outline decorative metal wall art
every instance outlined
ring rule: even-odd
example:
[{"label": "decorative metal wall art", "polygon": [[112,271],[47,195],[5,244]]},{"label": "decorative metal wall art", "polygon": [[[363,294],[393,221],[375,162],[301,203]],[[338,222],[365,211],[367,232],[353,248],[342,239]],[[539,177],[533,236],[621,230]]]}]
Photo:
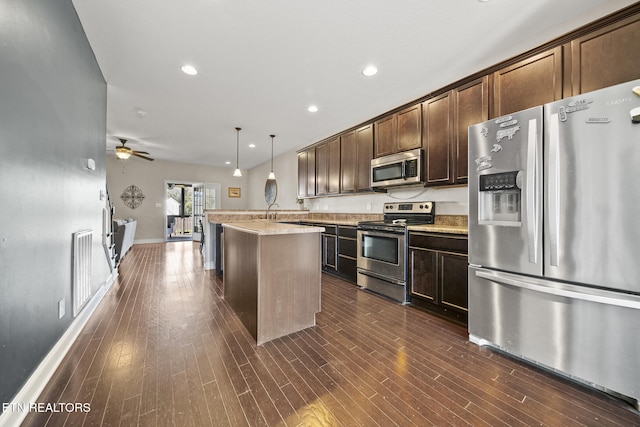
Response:
[{"label": "decorative metal wall art", "polygon": [[140,206],[145,197],[141,190],[135,185],[131,185],[125,189],[120,197],[128,208],[134,209]]}]

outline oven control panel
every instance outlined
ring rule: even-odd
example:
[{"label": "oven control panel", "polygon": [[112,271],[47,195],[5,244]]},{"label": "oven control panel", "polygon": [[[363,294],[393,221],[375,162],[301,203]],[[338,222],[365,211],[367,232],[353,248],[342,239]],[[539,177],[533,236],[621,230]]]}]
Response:
[{"label": "oven control panel", "polygon": [[435,202],[390,202],[384,204],[384,213],[417,213],[426,214],[433,213],[435,209]]}]

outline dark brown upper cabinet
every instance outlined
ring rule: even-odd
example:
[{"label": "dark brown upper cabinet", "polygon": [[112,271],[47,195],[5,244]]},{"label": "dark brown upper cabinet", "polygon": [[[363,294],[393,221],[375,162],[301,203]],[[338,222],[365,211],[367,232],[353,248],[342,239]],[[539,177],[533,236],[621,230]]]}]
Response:
[{"label": "dark brown upper cabinet", "polygon": [[416,104],[385,117],[375,122],[375,157],[382,156],[421,147],[422,143],[421,137],[422,131],[421,104]]},{"label": "dark brown upper cabinet", "polygon": [[357,149],[355,131],[350,131],[341,135],[341,193],[356,192],[356,179],[357,157]]},{"label": "dark brown upper cabinet", "polygon": [[485,76],[453,90],[454,124],[453,146],[454,172],[454,183],[461,184],[468,182],[468,127],[475,124],[484,122],[489,119],[489,78]]},{"label": "dark brown upper cabinet", "polygon": [[338,194],[340,190],[340,138],[336,137],[316,147],[316,195],[321,195]]},{"label": "dark brown upper cabinet", "polygon": [[610,25],[584,36],[571,41],[571,69],[572,95],[576,95],[637,79],[640,79],[640,16],[636,15]]},{"label": "dark brown upper cabinet", "polygon": [[560,46],[522,60],[497,71],[493,75],[494,82],[493,107],[492,117],[497,117],[561,99],[563,95],[563,48]]},{"label": "dark brown upper cabinet", "polygon": [[397,152],[397,118],[395,114],[392,114],[381,119],[375,122],[375,157],[379,157]]},{"label": "dark brown upper cabinet", "polygon": [[404,151],[422,147],[422,139],[421,141],[422,127],[421,104],[416,104],[397,113],[397,129],[398,151]]},{"label": "dark brown upper cabinet", "polygon": [[298,180],[297,182],[298,184],[297,193],[298,197],[306,197],[307,195],[307,151],[297,153]]},{"label": "dark brown upper cabinet", "polygon": [[316,192],[316,187],[315,148],[309,148],[298,153],[298,197],[304,197],[315,196]]},{"label": "dark brown upper cabinet", "polygon": [[371,190],[370,179],[370,166],[373,155],[373,124],[368,124],[356,130],[345,133],[341,135],[341,193],[346,193]]},{"label": "dark brown upper cabinet", "polygon": [[425,185],[430,186],[449,184],[454,183],[453,165],[454,167],[452,146],[453,130],[453,118],[452,91],[445,93],[425,101],[422,105],[423,127],[423,144],[425,151]]}]

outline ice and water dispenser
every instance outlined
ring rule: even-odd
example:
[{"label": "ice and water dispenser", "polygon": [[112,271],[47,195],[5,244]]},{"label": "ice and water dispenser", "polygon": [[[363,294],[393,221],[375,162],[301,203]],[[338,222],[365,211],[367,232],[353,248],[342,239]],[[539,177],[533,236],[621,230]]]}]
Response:
[{"label": "ice and water dispenser", "polygon": [[479,189],[478,220],[479,224],[492,225],[517,226],[521,226],[521,186],[523,171],[514,171],[480,175],[479,178]]}]

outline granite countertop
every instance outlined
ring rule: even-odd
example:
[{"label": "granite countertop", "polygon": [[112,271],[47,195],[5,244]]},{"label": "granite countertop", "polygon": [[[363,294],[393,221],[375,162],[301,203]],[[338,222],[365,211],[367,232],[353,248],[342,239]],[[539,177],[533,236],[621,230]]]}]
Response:
[{"label": "granite countertop", "polygon": [[[266,210],[206,210],[205,212],[208,222],[214,223],[235,222],[240,222],[258,220],[266,220]],[[303,210],[273,210],[269,212],[275,215],[280,220],[305,220],[309,215],[309,211]]]},{"label": "granite countertop", "polygon": [[424,225],[417,225],[409,226],[408,229],[410,231],[429,232],[436,233],[444,233],[453,234],[468,235],[468,226],[464,225],[457,225],[435,224],[428,224]]},{"label": "granite countertop", "polygon": [[224,227],[230,228],[253,234],[264,235],[289,234],[318,233],[325,231],[323,227],[308,226],[293,224],[288,224],[264,220],[259,221],[253,221],[229,223],[223,223]]},{"label": "granite countertop", "polygon": [[312,222],[318,224],[336,225],[351,226],[357,226],[357,225],[359,221],[355,219],[336,219],[332,220],[326,219],[310,219],[307,221]]},{"label": "granite countertop", "polygon": [[[276,224],[288,221],[299,221],[320,224],[350,226],[355,227],[361,221],[379,221],[383,219],[383,214],[335,213],[325,213],[302,211],[272,210],[271,213],[276,215],[276,219],[269,224]],[[266,219],[266,211],[250,210],[207,210],[208,221],[213,223],[232,224],[237,225],[242,228],[251,227],[249,224],[267,223]],[[468,219],[466,215],[436,215],[435,224],[408,226],[409,231],[455,234],[468,235]],[[276,228],[271,228],[271,234],[277,234]],[[303,227],[293,224],[287,224],[296,227]],[[284,234],[287,231],[279,231]],[[263,227],[259,225],[255,227]]]}]

